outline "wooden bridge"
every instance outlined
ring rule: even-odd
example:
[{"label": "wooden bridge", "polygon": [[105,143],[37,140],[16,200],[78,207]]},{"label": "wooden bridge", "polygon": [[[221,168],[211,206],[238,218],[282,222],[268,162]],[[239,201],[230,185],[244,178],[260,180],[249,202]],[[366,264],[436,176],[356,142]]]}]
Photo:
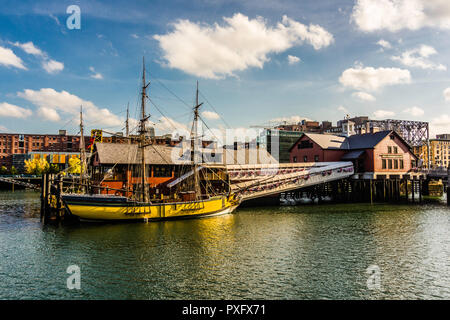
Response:
[{"label": "wooden bridge", "polygon": [[243,201],[278,194],[333,181],[347,178],[354,174],[354,170],[352,162],[319,162],[315,163],[301,163],[267,164],[227,165],[227,170],[229,175],[231,187],[233,191],[241,196]]}]

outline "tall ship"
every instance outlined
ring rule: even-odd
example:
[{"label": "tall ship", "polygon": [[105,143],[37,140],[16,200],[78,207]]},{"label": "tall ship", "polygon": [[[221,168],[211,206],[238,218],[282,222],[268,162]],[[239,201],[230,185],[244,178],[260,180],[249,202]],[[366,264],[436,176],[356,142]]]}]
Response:
[{"label": "tall ship", "polygon": [[[138,134],[131,137],[128,133],[128,109],[127,118],[126,143],[97,143],[93,145],[92,152],[87,156],[84,141],[82,111],[80,113],[80,128],[81,132],[80,153],[81,171],[77,191],[61,195],[64,206],[70,214],[83,220],[96,221],[105,221],[140,220],[145,221],[212,216],[231,213],[240,205],[240,198],[231,190],[227,172],[218,166],[204,166],[203,161],[206,151],[210,156],[214,154],[202,145],[199,129],[199,96],[198,83],[197,81],[196,100],[193,110],[194,117],[189,140],[182,142],[190,145],[187,155],[182,148],[168,148],[155,144],[149,136],[148,120],[150,116],[146,112],[147,89],[150,84],[146,82],[145,62],[143,65],[140,114]],[[105,184],[107,176],[109,183]]]}]

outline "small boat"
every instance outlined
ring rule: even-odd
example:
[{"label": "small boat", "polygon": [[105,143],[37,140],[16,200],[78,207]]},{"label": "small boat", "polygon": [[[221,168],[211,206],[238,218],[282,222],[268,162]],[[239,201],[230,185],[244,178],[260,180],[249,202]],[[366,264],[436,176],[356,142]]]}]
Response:
[{"label": "small boat", "polygon": [[297,198],[296,201],[297,204],[309,204],[313,202],[310,198],[306,197],[300,197],[302,198]]},{"label": "small boat", "polygon": [[280,205],[285,206],[291,206],[296,205],[296,201],[292,198],[288,197],[289,198],[280,198]]}]

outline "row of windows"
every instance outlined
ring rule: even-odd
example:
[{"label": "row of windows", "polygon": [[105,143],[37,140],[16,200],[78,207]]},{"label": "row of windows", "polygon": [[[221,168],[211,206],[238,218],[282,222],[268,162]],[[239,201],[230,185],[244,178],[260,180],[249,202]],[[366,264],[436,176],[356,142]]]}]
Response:
[{"label": "row of windows", "polygon": [[397,146],[393,146],[392,148],[392,146],[388,146],[387,148],[388,150],[388,154],[395,153],[393,154],[397,154],[398,152],[398,148]]},{"label": "row of windows", "polygon": [[[314,162],[319,162],[319,155],[314,155]],[[308,162],[308,156],[305,155],[303,158],[304,163],[305,162]],[[297,158],[295,155],[293,158],[293,162],[297,163],[295,162],[297,162]]]},{"label": "row of windows", "polygon": [[382,169],[404,169],[404,161],[401,159],[382,159]]}]

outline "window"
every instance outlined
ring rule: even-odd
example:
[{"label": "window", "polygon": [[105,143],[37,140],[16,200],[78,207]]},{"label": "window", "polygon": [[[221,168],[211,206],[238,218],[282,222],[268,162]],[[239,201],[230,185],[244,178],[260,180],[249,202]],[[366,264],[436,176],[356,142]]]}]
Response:
[{"label": "window", "polygon": [[297,162],[297,157],[295,155],[293,158],[293,162]]},{"label": "window", "polygon": [[388,162],[388,169],[392,169],[392,159],[389,159]]},{"label": "window", "polygon": [[307,156],[304,156],[303,158],[305,163],[306,162],[309,160],[307,160]]},{"label": "window", "polygon": [[305,141],[300,141],[300,143],[298,145],[298,149],[302,149],[313,148],[313,144],[312,142],[308,140],[303,140]]},{"label": "window", "polygon": [[320,156],[316,155],[315,154],[314,159],[315,162],[319,162],[319,157]]},{"label": "window", "polygon": [[392,147],[390,146],[388,146],[388,152],[389,154],[392,153]]},{"label": "window", "polygon": [[400,166],[400,169],[404,169],[404,164],[403,160],[399,160],[400,164],[399,162]]},{"label": "window", "polygon": [[396,158],[394,161],[394,169],[398,169],[398,161]]},{"label": "window", "polygon": [[153,170],[153,177],[171,177],[172,175],[172,171],[170,167],[166,166],[155,166]]},{"label": "window", "polygon": [[386,159],[382,159],[382,169],[386,169]]},{"label": "window", "polygon": [[393,147],[394,154],[397,154],[398,152],[398,147],[396,146]]}]

